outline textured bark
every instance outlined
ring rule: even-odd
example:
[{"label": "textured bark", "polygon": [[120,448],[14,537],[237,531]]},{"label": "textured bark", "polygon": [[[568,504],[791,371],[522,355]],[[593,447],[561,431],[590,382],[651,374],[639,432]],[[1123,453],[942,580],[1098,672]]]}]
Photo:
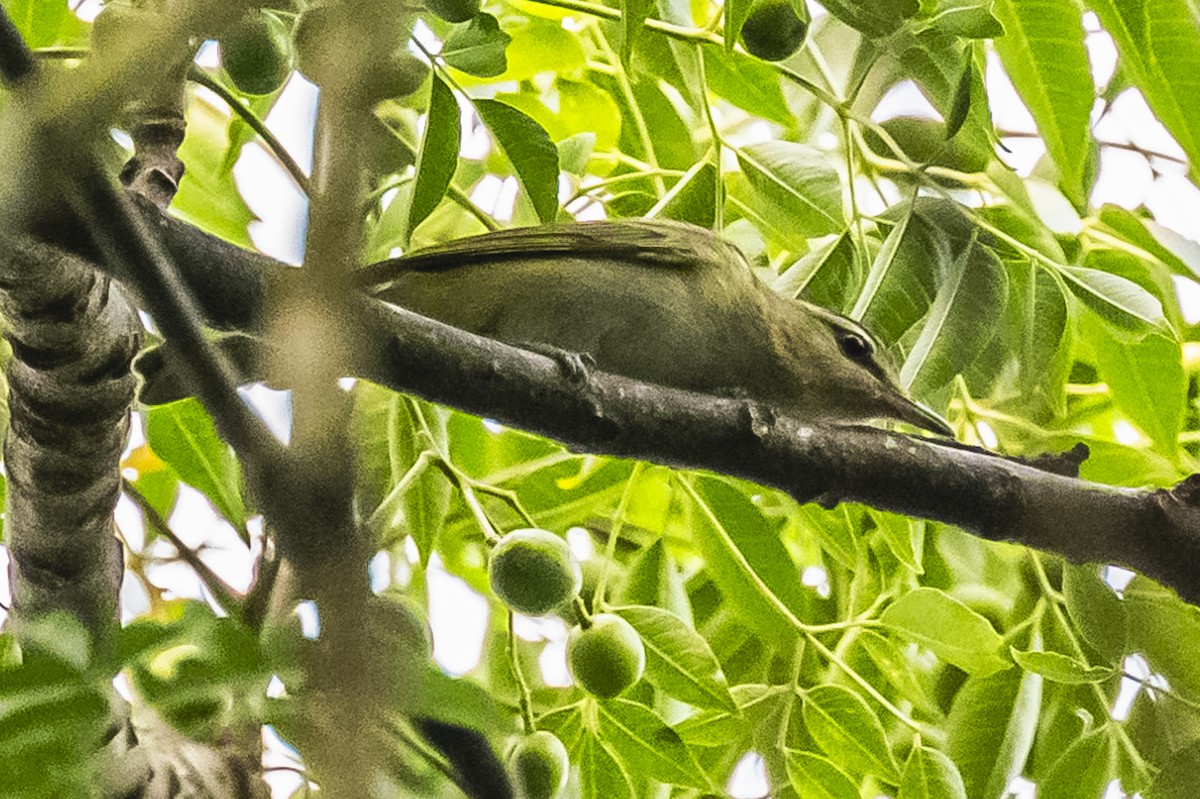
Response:
[{"label": "textured bark", "polygon": [[129,428],[129,409],[136,387],[129,366],[140,345],[141,325],[135,310],[118,284],[96,271],[84,260],[27,240],[0,253],[0,309],[10,325],[5,334],[13,350],[8,369],[11,422],[4,453],[8,481],[6,527],[15,615],[65,611],[80,619],[103,650],[115,629],[123,558],[113,533],[112,516],[120,487],[119,462]]}]

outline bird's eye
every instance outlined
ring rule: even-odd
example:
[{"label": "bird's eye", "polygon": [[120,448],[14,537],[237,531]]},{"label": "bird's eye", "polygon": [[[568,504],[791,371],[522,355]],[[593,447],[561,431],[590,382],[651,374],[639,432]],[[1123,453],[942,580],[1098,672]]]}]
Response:
[{"label": "bird's eye", "polygon": [[846,357],[855,361],[863,361],[868,359],[872,353],[872,345],[863,337],[854,333],[845,333],[838,337],[841,350]]}]

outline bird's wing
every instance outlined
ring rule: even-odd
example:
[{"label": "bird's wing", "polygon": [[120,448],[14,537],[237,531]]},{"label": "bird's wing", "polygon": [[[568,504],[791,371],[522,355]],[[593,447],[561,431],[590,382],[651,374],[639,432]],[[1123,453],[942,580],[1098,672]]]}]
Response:
[{"label": "bird's wing", "polygon": [[565,255],[583,263],[592,258],[662,267],[692,269],[710,266],[719,268],[744,267],[744,257],[738,248],[707,229],[684,223],[660,220],[621,220],[617,221],[580,222],[508,229],[460,239],[413,252],[400,258],[373,264],[357,272],[356,279],[362,287],[378,287],[406,272],[438,272],[462,267],[521,260],[553,259],[560,261]]}]

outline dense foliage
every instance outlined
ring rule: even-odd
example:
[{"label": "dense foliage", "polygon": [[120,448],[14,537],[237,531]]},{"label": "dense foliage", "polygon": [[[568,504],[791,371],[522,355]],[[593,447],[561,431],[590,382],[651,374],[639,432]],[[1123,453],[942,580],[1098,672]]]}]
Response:
[{"label": "dense foliage", "polygon": [[[1098,179],[1120,179],[1125,157],[1196,197],[1194,164],[1200,157],[1200,15],[1189,0],[834,0],[808,5],[627,0],[615,6],[576,0],[429,1],[428,12],[378,0],[379,41],[355,41],[380,65],[363,96],[385,98],[357,137],[367,154],[367,260],[500,227],[583,217],[663,217],[716,228],[742,247],[770,286],[857,318],[886,344],[905,388],[949,419],[962,440],[1019,456],[1089,445],[1081,476],[1110,485],[1168,487],[1193,472],[1200,425],[1195,406],[1196,318],[1179,300],[1200,275],[1198,244],[1162,224],[1132,191],[1126,207],[1091,202]],[[748,752],[761,756],[771,797],[1000,799],[1018,776],[1037,784],[1039,799],[1099,799],[1112,783],[1150,799],[1194,797],[1200,769],[1200,614],[1151,581],[975,538],[955,528],[850,505],[826,510],[729,478],[593,456],[362,382],[353,385],[357,512],[374,537],[380,606],[364,622],[393,659],[396,684],[380,694],[392,741],[379,796],[456,796],[440,759],[406,724],[426,716],[482,730],[499,753],[516,747],[530,795],[554,796],[560,751],[534,730],[554,733],[571,762],[563,797],[723,796]],[[286,625],[267,637],[174,594],[154,568],[158,523],[190,488],[202,493],[242,540],[241,563],[260,553],[262,536],[235,459],[198,403],[187,400],[145,410],[141,438],[123,463],[147,522],[144,540],[124,529],[128,578],[148,595],[148,611],[125,627],[116,659],[139,703],[198,741],[219,742],[226,730],[266,724],[305,751],[284,687],[299,679],[310,640]],[[172,208],[184,220],[247,247],[252,216],[230,172],[255,132],[245,116],[266,117],[292,64],[319,82],[333,81],[340,51],[314,45],[306,28],[341,25],[337,7],[313,1],[259,10],[222,44],[224,64],[203,78],[237,97],[238,114],[193,83],[181,156],[188,169]],[[19,669],[11,637],[0,637],[0,794],[84,796],[97,781],[86,757],[106,727],[106,666],[89,661],[80,633],[62,623],[24,646]],[[448,571],[488,600],[482,659],[467,675],[448,677],[432,662],[426,628],[431,583]],[[554,596],[503,602],[488,571],[489,549],[501,535],[527,527],[570,536],[573,554],[540,541]],[[90,30],[59,0],[4,4],[34,48],[86,47]],[[590,692],[545,677],[562,672],[567,629],[603,612],[604,626],[575,631],[615,659],[591,664]],[[1120,108],[1139,95],[1171,136],[1163,153],[1117,135]],[[1003,103],[1009,80],[1037,129],[997,130],[991,106]],[[1045,146],[1033,169],[1013,170],[1007,145],[1034,137]],[[889,91],[915,85],[923,99],[900,116],[883,117]],[[512,620],[511,604],[558,605],[543,625]],[[582,595],[560,606],[557,598],[581,581]],[[560,667],[540,667],[548,646]]]}]

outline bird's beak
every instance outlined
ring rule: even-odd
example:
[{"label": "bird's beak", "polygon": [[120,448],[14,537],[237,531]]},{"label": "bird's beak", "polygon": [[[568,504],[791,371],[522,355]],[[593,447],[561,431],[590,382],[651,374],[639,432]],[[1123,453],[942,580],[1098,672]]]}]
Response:
[{"label": "bird's beak", "polygon": [[924,430],[937,433],[954,439],[955,433],[946,420],[932,410],[920,403],[909,399],[897,393],[886,394],[891,418],[908,423]]}]

